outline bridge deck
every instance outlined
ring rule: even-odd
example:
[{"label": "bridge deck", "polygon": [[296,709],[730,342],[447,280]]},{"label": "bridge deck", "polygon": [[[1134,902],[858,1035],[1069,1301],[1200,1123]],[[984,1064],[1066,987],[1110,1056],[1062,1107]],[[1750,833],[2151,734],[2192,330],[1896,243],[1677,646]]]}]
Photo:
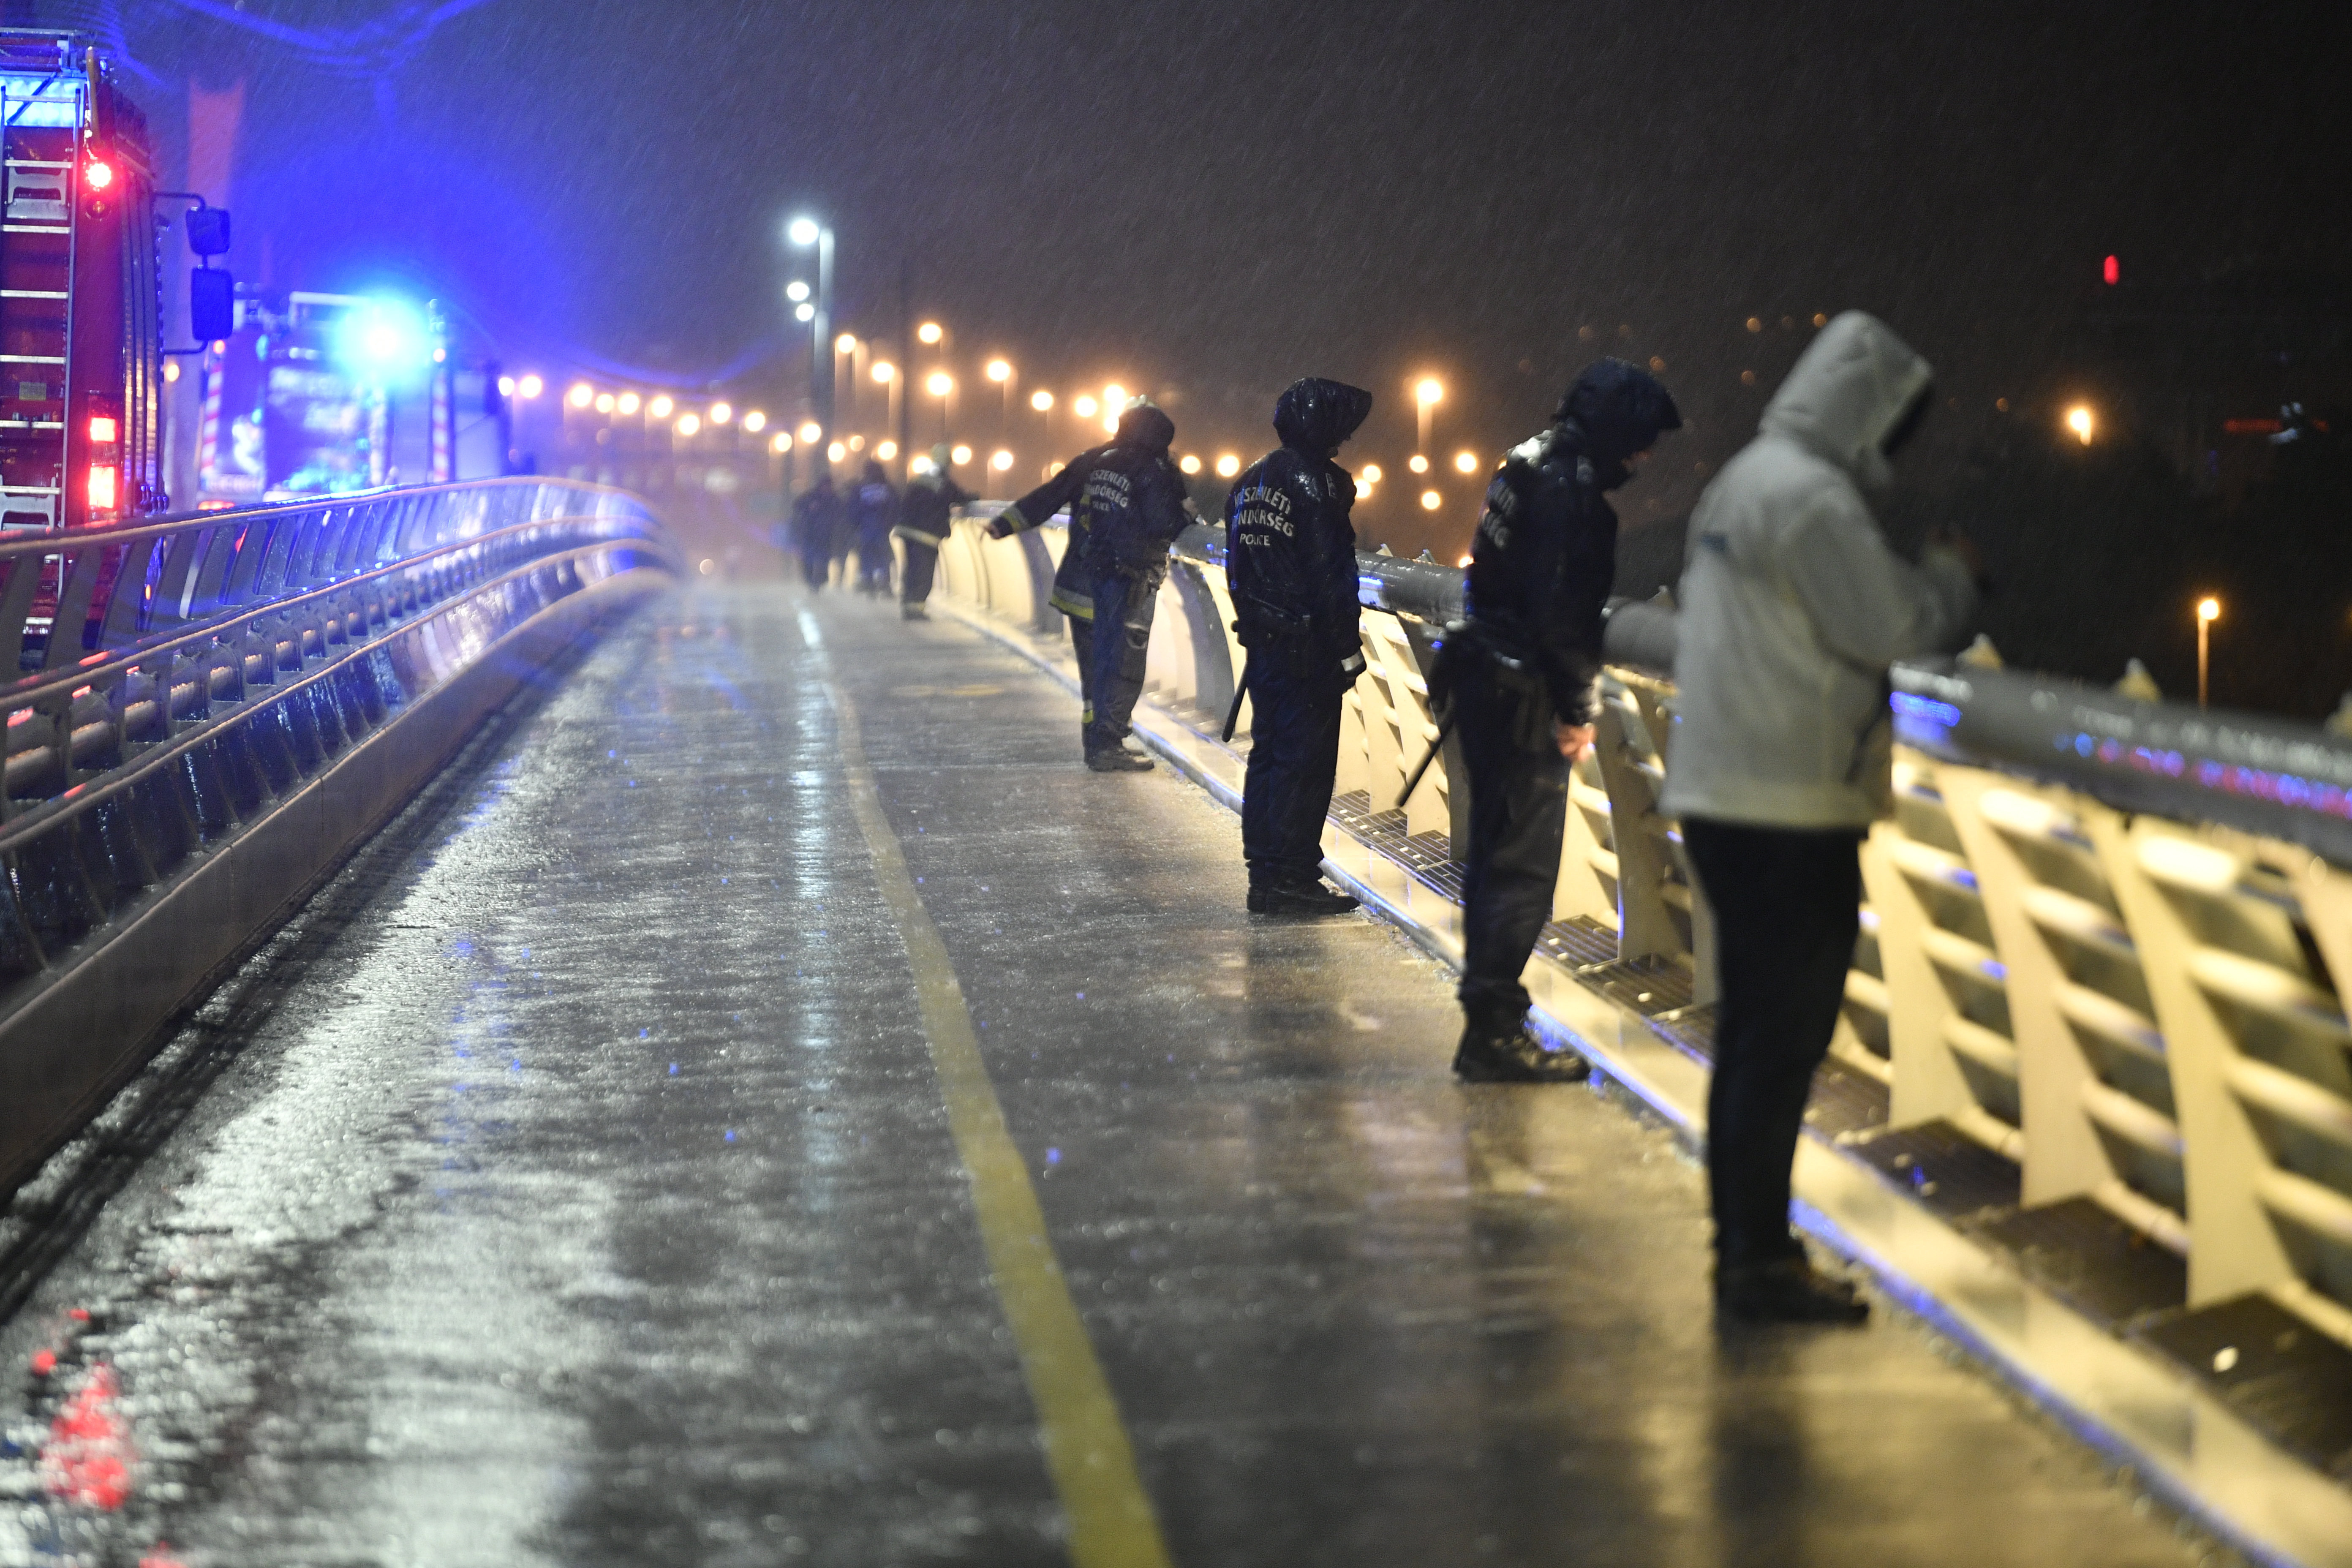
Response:
[{"label": "bridge deck", "polygon": [[[142,1464],[118,1513],[43,1504],[0,1522],[0,1563],[98,1537],[205,1563],[1059,1562],[1066,1501],[1087,1552],[1147,1550],[1118,1438],[1178,1563],[2179,1563],[2197,1550],[2074,1447],[1886,1310],[1863,1332],[1716,1331],[1706,1300],[1702,1182],[1666,1133],[1591,1091],[1458,1089],[1444,1071],[1455,1017],[1443,971],[1370,920],[1276,926],[1247,918],[1232,817],[1170,774],[1105,779],[1077,766],[1073,703],[1022,661],[950,623],[904,627],[887,609],[746,587],[682,594],[619,636],[445,791],[455,805],[397,827],[201,1018],[168,1062],[242,1047],[0,1339],[12,1365],[51,1347],[60,1370],[0,1394],[0,1493],[37,1490],[34,1454],[84,1365],[110,1363]],[[1040,1214],[1060,1283],[1027,1228]]]}]

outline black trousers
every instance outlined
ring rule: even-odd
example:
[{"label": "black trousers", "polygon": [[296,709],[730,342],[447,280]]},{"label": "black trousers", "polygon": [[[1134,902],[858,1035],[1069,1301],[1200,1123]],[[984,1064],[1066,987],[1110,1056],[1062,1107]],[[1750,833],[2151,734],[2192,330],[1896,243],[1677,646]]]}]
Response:
[{"label": "black trousers", "polygon": [[1832,1040],[1857,935],[1861,882],[1857,831],[1787,829],[1687,818],[1681,824],[1685,845],[1715,918],[1720,994],[1708,1110],[1708,1165],[1717,1256],[1726,1264],[1757,1263],[1800,1252],[1788,1222],[1791,1167],[1811,1081]]},{"label": "black trousers", "polygon": [[859,585],[862,590],[885,595],[888,594],[894,557],[887,534],[878,535],[860,532],[856,543]]},{"label": "black trousers", "polygon": [[937,548],[911,539],[904,540],[906,552],[901,582],[902,604],[920,605],[926,602],[932,588],[938,558]]},{"label": "black trousers", "polygon": [[1284,649],[1251,651],[1247,676],[1254,713],[1242,812],[1243,850],[1253,881],[1293,876],[1318,877],[1322,859],[1320,837],[1332,795],[1346,679],[1330,668],[1302,675]]},{"label": "black trousers", "polygon": [[1157,602],[1158,577],[1132,578],[1111,570],[1097,574],[1088,584],[1095,618],[1068,617],[1072,640],[1081,679],[1083,742],[1089,752],[1117,747],[1129,732],[1132,712],[1144,687],[1149,638]]},{"label": "black trousers", "polygon": [[[1520,704],[1532,700],[1502,689],[1482,669],[1465,671],[1455,689],[1456,729],[1468,774],[1471,807],[1470,856],[1465,877],[1465,971],[1457,994],[1472,1023],[1507,1028],[1523,1016],[1530,1001],[1519,977],[1550,914],[1564,836],[1570,764],[1553,743],[1548,710],[1540,725],[1524,721]],[[1540,731],[1541,752],[1529,744],[1528,730]]]}]

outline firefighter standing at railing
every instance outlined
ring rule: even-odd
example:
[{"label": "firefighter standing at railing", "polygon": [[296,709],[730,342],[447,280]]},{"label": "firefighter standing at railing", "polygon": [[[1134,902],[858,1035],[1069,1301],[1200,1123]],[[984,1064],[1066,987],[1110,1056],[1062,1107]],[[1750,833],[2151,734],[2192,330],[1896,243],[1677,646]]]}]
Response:
[{"label": "firefighter standing at railing", "polygon": [[1273,424],[1283,445],[1241,474],[1227,501],[1227,570],[1240,640],[1249,651],[1244,681],[1255,709],[1243,805],[1243,845],[1249,878],[1247,906],[1253,913],[1320,915],[1354,910],[1359,900],[1329,889],[1321,879],[1321,835],[1333,791],[1343,696],[1362,668],[1352,510],[1357,489],[1352,477],[1334,458],[1369,414],[1373,396],[1361,389],[1318,378],[1304,378],[1286,389],[1277,403]]},{"label": "firefighter standing at railing", "polygon": [[1192,520],[1181,473],[1168,454],[1175,431],[1170,416],[1145,398],[1136,398],[1122,413],[1111,442],[1078,455],[1043,485],[1014,502],[987,526],[992,539],[1037,526],[1066,506],[1072,513],[1066,547],[1050,601],[1068,617],[1082,683],[1082,735],[1087,766],[1097,772],[1145,771],[1153,765],[1148,757],[1127,745],[1131,713],[1143,688],[1146,653],[1159,589],[1166,574],[1169,545]]},{"label": "firefighter standing at railing", "polygon": [[901,615],[908,620],[927,618],[926,603],[932,588],[940,547],[950,530],[952,509],[977,499],[956,484],[949,471],[952,453],[945,443],[933,447],[927,467],[919,467],[901,499],[898,521],[891,531],[905,546],[906,557],[901,580]]},{"label": "firefighter standing at railing", "polygon": [[1467,620],[1449,628],[1430,681],[1433,700],[1458,730],[1471,797],[1471,850],[1465,876],[1463,1005],[1466,1022],[1453,1069],[1467,1081],[1577,1082],[1591,1067],[1572,1050],[1547,1048],[1528,1026],[1528,994],[1519,978],[1550,911],[1563,840],[1570,767],[1594,743],[1603,608],[1612,584],[1617,521],[1604,493],[1624,484],[1660,434],[1682,426],[1672,396],[1646,370],[1606,358],[1585,368],[1564,395],[1549,427],[1508,453],[1489,487],[1466,581]]}]

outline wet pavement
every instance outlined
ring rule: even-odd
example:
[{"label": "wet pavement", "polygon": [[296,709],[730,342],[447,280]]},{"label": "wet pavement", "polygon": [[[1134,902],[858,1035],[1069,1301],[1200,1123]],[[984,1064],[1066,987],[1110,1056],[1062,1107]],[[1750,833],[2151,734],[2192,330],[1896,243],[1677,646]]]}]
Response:
[{"label": "wet pavement", "polygon": [[212,1565],[1065,1563],[1065,1509],[1121,1500],[1118,1461],[1069,1463],[1067,1411],[1116,1414],[1149,1513],[1077,1544],[1084,1561],[1154,1561],[1189,1564],[2194,1563],[2222,1558],[1885,1306],[1865,1331],[1717,1331],[1706,1304],[1702,1180],[1670,1136],[1603,1090],[1457,1088],[1445,1071],[1454,1018],[1444,973],[1371,920],[1276,925],[1245,916],[1234,818],[1179,779],[1084,772],[1072,700],[1022,660],[952,623],[902,626],[892,608],[751,586],[689,591],[644,615],[466,763],[210,1004],[163,1059],[198,1095],[0,1335],[0,1562]]}]

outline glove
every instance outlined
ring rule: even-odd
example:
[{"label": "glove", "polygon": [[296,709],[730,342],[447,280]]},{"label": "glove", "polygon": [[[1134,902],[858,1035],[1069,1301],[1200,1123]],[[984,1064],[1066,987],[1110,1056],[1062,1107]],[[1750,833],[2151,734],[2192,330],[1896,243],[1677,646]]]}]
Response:
[{"label": "glove", "polygon": [[1001,515],[988,521],[983,531],[986,536],[992,539],[1003,539],[1010,536],[1014,531],[1013,524]]},{"label": "glove", "polygon": [[1339,668],[1340,675],[1350,683],[1368,668],[1363,655],[1360,649],[1349,654],[1339,662]]}]

